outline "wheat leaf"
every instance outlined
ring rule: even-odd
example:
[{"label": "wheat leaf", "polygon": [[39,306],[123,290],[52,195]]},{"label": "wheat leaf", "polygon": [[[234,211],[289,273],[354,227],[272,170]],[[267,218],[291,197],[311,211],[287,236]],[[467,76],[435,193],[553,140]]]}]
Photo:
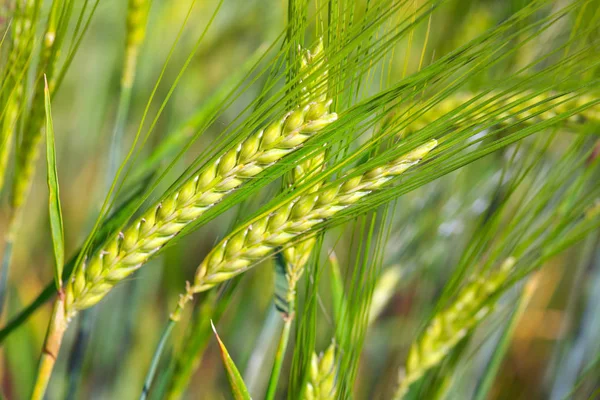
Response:
[{"label": "wheat leaf", "polygon": [[234,362],[230,356],[224,344],[221,340],[212,321],[211,322],[212,328],[219,345],[224,365],[227,373],[227,377],[231,387],[233,396],[237,400],[249,400],[251,398],[244,382]]},{"label": "wheat leaf", "polygon": [[64,261],[64,234],[62,214],[60,200],[56,161],[55,142],[53,124],[51,113],[50,93],[45,75],[45,87],[44,91],[45,95],[46,133],[47,138],[46,143],[47,179],[49,194],[48,200],[50,225],[55,261],[55,266],[54,277],[57,290],[62,287],[62,277]]}]

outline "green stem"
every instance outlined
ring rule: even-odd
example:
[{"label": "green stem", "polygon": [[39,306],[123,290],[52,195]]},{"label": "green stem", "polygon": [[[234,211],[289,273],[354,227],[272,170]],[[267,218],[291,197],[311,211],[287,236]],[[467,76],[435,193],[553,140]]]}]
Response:
[{"label": "green stem", "polygon": [[192,375],[201,361],[202,356],[211,336],[210,321],[213,317],[215,323],[219,319],[215,314],[215,309],[217,301],[217,291],[211,291],[194,317],[194,321],[189,329],[189,333],[182,350],[177,358],[172,376],[170,380],[165,398],[169,400],[175,400],[182,397]]},{"label": "green stem", "polygon": [[146,399],[153,381],[161,356],[164,347],[170,336],[172,330],[176,323],[176,321],[170,319],[161,337],[158,345],[153,356],[151,363],[150,368],[146,376],[142,392],[139,399],[144,400]]},{"label": "green stem", "polygon": [[31,400],[43,400],[61,345],[62,339],[67,328],[68,322],[65,317],[63,296],[61,293],[55,302],[51,320],[49,324],[47,334],[44,343],[42,353],[39,364],[36,380],[31,398]]},{"label": "green stem", "polygon": [[268,400],[274,400],[282,367],[289,339],[293,317],[286,318],[282,329],[273,367],[269,381],[267,393],[265,399]]}]

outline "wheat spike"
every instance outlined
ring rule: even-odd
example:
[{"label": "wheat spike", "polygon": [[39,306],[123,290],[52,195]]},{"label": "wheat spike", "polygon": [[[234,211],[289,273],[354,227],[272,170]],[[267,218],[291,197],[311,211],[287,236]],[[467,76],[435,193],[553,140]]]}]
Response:
[{"label": "wheat spike", "polygon": [[418,380],[430,369],[439,364],[466,335],[484,318],[490,314],[493,308],[493,301],[489,299],[496,295],[508,277],[515,263],[515,258],[509,257],[498,270],[488,276],[479,275],[475,278],[459,292],[455,301],[447,308],[436,314],[432,319],[421,336],[413,344],[410,349],[407,361],[400,384],[396,392],[395,399],[401,399],[408,391],[411,385]]},{"label": "wheat spike", "polygon": [[390,162],[355,176],[351,172],[336,180],[322,186],[319,190],[300,194],[271,213],[235,231],[217,244],[198,267],[193,284],[187,285],[186,294],[182,295],[176,311],[171,315],[171,319],[178,320],[184,306],[194,294],[204,291],[245,271],[258,261],[275,253],[276,249],[291,244],[303,234],[310,233],[311,229],[332,217],[337,213],[357,203],[364,197],[381,188],[392,179],[417,164],[437,146],[437,140],[431,140],[412,151]]},{"label": "wheat spike", "polygon": [[74,271],[65,290],[65,306],[69,319],[78,311],[94,305],[111,290],[114,285],[142,266],[145,262],[183,229],[198,218],[206,211],[220,202],[223,198],[266,169],[300,147],[309,139],[337,119],[337,114],[328,112],[330,102],[316,102],[289,113],[265,129],[255,133],[235,146],[216,161],[209,164],[201,169],[172,193],[147,210],[142,216],[105,242],[101,249],[93,254]]},{"label": "wheat spike", "polygon": [[335,344],[333,341],[325,352],[318,356],[314,352],[311,359],[310,373],[309,380],[306,385],[304,393],[304,400],[332,400],[336,398],[337,392],[335,377],[336,373],[336,363]]},{"label": "wheat spike", "polygon": [[[596,97],[589,95],[583,95],[566,98],[568,93],[562,94],[551,92],[542,93],[534,96],[529,90],[509,95],[499,95],[499,93],[493,92],[483,95],[477,103],[491,101],[483,106],[468,105],[466,109],[456,116],[452,124],[456,126],[467,124],[472,124],[472,121],[485,120],[492,114],[502,110],[496,117],[498,125],[509,125],[519,122],[525,124],[532,124],[546,121],[562,113],[567,112],[596,100]],[[419,116],[407,126],[404,134],[418,131],[428,126],[446,114],[474,99],[478,94],[466,92],[447,97]],[[567,119],[567,124],[579,125],[589,121],[600,122],[600,104],[596,104],[573,115]]]}]

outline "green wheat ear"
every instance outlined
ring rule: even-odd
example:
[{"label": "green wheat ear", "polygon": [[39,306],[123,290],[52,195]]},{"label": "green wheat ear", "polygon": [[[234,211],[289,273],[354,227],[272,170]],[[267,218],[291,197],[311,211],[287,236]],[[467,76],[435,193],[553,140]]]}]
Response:
[{"label": "green wheat ear", "polygon": [[331,400],[335,399],[337,394],[336,379],[336,362],[335,344],[333,341],[325,352],[319,356],[315,353],[312,354],[310,369],[310,375],[304,391],[304,396],[303,400]]},{"label": "green wheat ear", "polygon": [[245,271],[261,260],[272,255],[280,248],[284,248],[313,233],[314,228],[333,217],[339,212],[360,203],[364,197],[382,188],[396,177],[417,164],[437,146],[437,140],[431,140],[416,149],[389,162],[357,175],[351,172],[323,186],[316,191],[302,193],[267,215],[253,221],[230,234],[214,247],[197,269],[193,283],[187,285],[185,294],[181,296],[176,311],[170,316],[174,321],[178,320],[185,305],[195,294],[207,290],[220,283],[230,279]]},{"label": "green wheat ear", "polygon": [[207,164],[170,194],[148,209],[144,214],[107,240],[103,246],[77,267],[68,282],[65,292],[65,303],[66,315],[70,318],[78,311],[90,307],[98,302],[117,284],[143,265],[167,243],[186,227],[233,192],[298,148],[337,119],[337,115],[328,111],[331,101],[313,103],[286,114],[283,118],[264,129],[249,136],[215,161]]},{"label": "green wheat ear", "polygon": [[411,385],[422,377],[430,369],[439,364],[466,335],[484,318],[490,314],[497,299],[495,297],[509,276],[515,264],[516,260],[510,256],[499,269],[488,276],[478,275],[466,286],[458,294],[455,301],[447,308],[437,313],[432,319],[421,336],[411,346],[405,368],[401,376],[401,381],[394,398],[401,399],[408,393]]}]

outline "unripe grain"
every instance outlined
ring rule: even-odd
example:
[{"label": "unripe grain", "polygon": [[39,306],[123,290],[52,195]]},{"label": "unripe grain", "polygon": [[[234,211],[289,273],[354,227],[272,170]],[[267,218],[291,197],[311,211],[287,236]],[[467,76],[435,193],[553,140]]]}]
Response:
[{"label": "unripe grain", "polygon": [[[306,235],[310,235],[312,230],[339,212],[358,203],[362,198],[379,189],[393,178],[418,163],[437,146],[437,140],[431,140],[412,151],[382,166],[355,176],[348,174],[332,182],[313,192],[300,194],[267,215],[240,228],[220,242],[207,256],[197,269],[193,284],[187,286],[187,293],[181,297],[189,299],[192,295],[206,290],[243,272],[263,258],[273,254],[281,247],[286,247],[297,240],[301,242]],[[226,251],[232,237],[244,238],[243,246],[236,242],[237,251]],[[290,211],[297,203],[306,208],[301,216]],[[176,311],[171,316],[176,321],[180,316],[181,308],[186,302],[180,302]],[[383,172],[378,175],[373,175],[373,170],[383,167]],[[257,235],[256,227],[263,232]],[[353,184],[346,185],[349,181]],[[332,193],[337,193],[333,198]]]},{"label": "unripe grain", "polygon": [[[267,144],[261,132],[252,135],[234,147],[217,160],[205,166],[173,192],[162,199],[121,231],[111,237],[85,261],[76,268],[65,288],[66,297],[65,306],[67,318],[72,318],[76,312],[91,306],[100,300],[120,281],[141,267],[169,241],[229,194],[285,156],[296,150],[315,134],[304,129],[310,123],[317,120],[306,119],[310,104],[290,113],[267,128],[269,135]],[[233,254],[239,252],[246,239],[245,235],[230,238],[225,246],[217,247],[207,262],[211,265],[219,265],[223,259],[230,259]],[[328,125],[337,119],[337,114],[327,112],[329,102],[325,102],[322,114],[312,116]],[[234,263],[239,268],[246,268],[248,261],[242,258]],[[220,279],[227,279],[233,275],[227,271],[220,271]],[[272,223],[285,223],[285,217],[280,221],[274,218]],[[290,117],[294,118],[294,122],[288,123]],[[91,266],[92,272],[87,272]]]}]

